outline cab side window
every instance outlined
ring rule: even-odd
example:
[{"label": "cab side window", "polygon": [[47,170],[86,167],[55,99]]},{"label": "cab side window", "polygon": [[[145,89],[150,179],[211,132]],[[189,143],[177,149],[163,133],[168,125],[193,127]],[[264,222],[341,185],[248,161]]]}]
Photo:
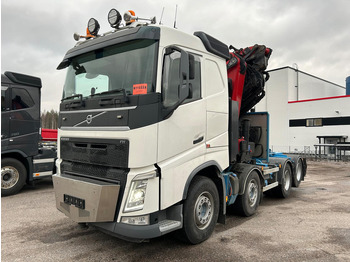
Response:
[{"label": "cab side window", "polygon": [[12,110],[18,110],[32,107],[33,105],[34,107],[34,102],[33,100],[27,91],[27,90],[20,88],[12,88],[11,93],[12,93],[11,100],[11,106]]},{"label": "cab side window", "polygon": [[190,102],[197,100],[201,98],[201,66],[200,57],[192,54],[194,57],[194,79],[190,79],[189,82],[192,86],[192,98],[185,100],[185,103]]},{"label": "cab side window", "polygon": [[4,111],[6,111],[7,107],[6,102],[6,98],[8,90],[8,87],[4,86],[2,86],[1,89],[1,109],[2,113]]},{"label": "cab side window", "polygon": [[[178,88],[181,83],[180,74],[180,61],[181,55],[179,51],[175,51],[168,55],[165,55],[164,60],[162,80],[162,97],[164,106],[167,107],[174,105],[179,99],[178,92]],[[200,57],[196,55],[190,54],[194,56],[194,79],[190,79],[189,82],[192,87],[192,97],[185,100],[183,104],[197,100],[201,98],[201,68]]]}]

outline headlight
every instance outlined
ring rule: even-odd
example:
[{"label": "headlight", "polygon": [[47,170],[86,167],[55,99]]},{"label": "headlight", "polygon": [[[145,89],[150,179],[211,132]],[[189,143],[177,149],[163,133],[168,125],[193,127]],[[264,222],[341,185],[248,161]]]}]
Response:
[{"label": "headlight", "polygon": [[147,173],[137,175],[132,181],[131,184],[128,195],[127,201],[124,208],[124,212],[130,212],[139,210],[143,210],[145,198],[148,180],[149,179],[155,178],[157,175],[156,171],[152,171]]},{"label": "headlight", "polygon": [[125,212],[129,212],[143,209],[146,192],[148,179],[144,180],[133,181],[130,188],[127,202],[124,210]]}]

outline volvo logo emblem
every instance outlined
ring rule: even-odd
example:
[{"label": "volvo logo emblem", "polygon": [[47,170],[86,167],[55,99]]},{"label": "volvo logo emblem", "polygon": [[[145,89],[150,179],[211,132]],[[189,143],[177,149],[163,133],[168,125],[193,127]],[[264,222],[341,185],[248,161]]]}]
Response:
[{"label": "volvo logo emblem", "polygon": [[86,120],[87,124],[90,124],[92,121],[92,115],[87,115]]}]

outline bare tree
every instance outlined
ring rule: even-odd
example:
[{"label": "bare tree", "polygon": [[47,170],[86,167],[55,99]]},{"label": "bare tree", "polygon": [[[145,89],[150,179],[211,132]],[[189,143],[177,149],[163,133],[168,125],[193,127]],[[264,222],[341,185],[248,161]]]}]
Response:
[{"label": "bare tree", "polygon": [[58,127],[58,112],[52,109],[50,110],[52,111],[46,111],[44,110],[41,114],[41,126],[42,128],[53,129],[57,129]]}]

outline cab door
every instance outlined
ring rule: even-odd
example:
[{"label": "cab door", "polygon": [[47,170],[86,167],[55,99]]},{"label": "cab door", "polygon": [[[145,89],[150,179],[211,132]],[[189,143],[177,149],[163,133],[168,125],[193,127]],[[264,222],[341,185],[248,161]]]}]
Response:
[{"label": "cab door", "polygon": [[[159,122],[158,131],[158,165],[160,166],[162,174],[161,181],[161,208],[165,208],[182,199],[183,189],[190,172],[203,162],[205,151],[206,129],[206,117],[205,102],[202,98],[201,81],[201,56],[192,53],[193,57],[192,64],[194,74],[189,81],[190,91],[190,96],[179,106],[164,120]],[[164,56],[162,80],[162,99],[163,107],[170,108],[179,101],[179,85],[181,85],[180,69],[181,67],[181,55],[179,51],[175,51]]]},{"label": "cab door", "polygon": [[[201,93],[200,56],[193,55],[194,59],[194,76],[189,81],[191,91],[190,92],[190,97],[185,100],[177,109],[173,111],[171,115],[159,123],[159,135],[158,156],[158,160],[161,161],[165,160],[192,149],[205,142],[205,138],[206,126],[205,103],[201,96]],[[162,101],[164,107],[171,107],[179,100],[178,87],[181,83],[181,79],[179,78],[180,66],[180,52],[176,51],[168,55],[165,55],[164,60],[162,82]]]}]

